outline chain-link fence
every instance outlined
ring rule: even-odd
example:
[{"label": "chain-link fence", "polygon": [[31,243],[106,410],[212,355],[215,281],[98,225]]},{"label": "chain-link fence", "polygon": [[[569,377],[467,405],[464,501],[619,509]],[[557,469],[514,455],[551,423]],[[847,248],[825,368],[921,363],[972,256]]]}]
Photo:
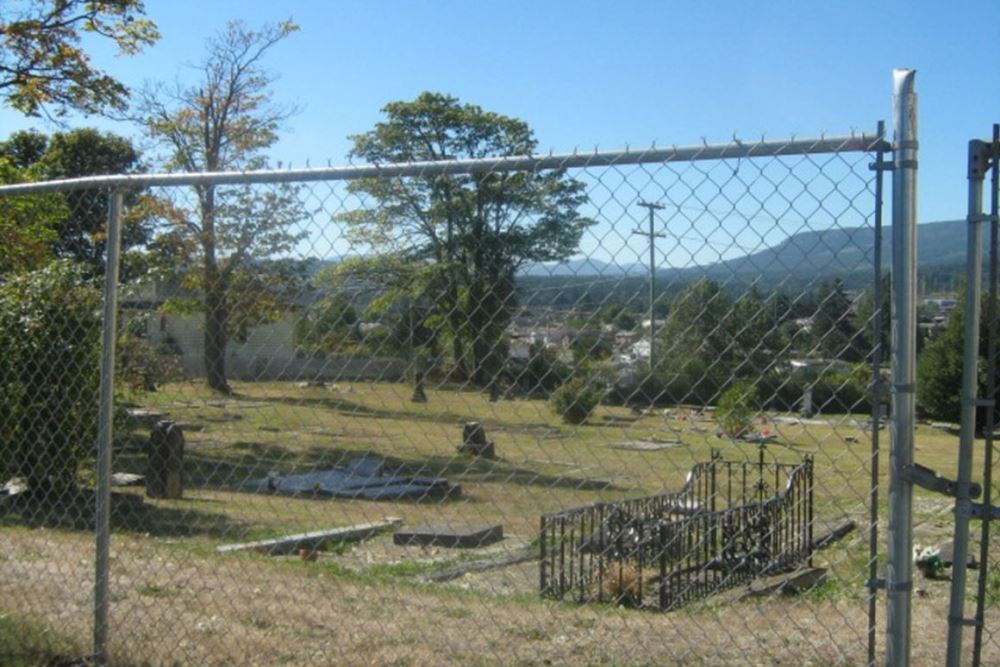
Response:
[{"label": "chain-link fence", "polygon": [[[0,421],[3,475],[0,623],[54,651],[121,665],[530,664],[864,664],[880,658],[882,638],[875,614],[880,579],[880,485],[889,464],[879,453],[888,419],[888,255],[882,248],[881,203],[887,144],[880,130],[868,135],[552,156],[350,166],[320,170],[96,178],[0,197],[0,210],[23,233],[34,216],[110,215],[110,252],[89,266],[53,263],[37,269],[32,244],[10,236],[0,292]],[[916,608],[911,649],[914,664],[939,660],[947,629],[946,615]],[[934,525],[917,497],[917,527]],[[140,227],[155,231],[152,242],[133,242]]]}]

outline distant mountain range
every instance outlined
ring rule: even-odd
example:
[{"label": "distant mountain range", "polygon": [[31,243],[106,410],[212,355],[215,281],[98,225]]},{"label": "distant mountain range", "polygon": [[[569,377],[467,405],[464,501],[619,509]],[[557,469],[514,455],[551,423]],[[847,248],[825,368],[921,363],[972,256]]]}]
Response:
[{"label": "distant mountain range", "polygon": [[[818,278],[839,277],[848,282],[857,282],[851,278],[868,279],[874,255],[874,229],[867,228],[843,228],[797,233],[770,248],[744,256],[701,266],[657,271],[664,279],[682,281],[702,277],[750,282],[756,280],[764,285],[798,278],[814,281]],[[918,224],[918,264],[921,269],[940,267],[957,267],[965,263],[966,223],[961,220],[952,220]],[[525,278],[643,277],[648,273],[643,264],[633,263],[620,265],[591,258],[583,258],[561,263],[539,264],[527,268],[521,275]],[[887,223],[883,231],[883,266],[887,268],[891,261],[891,228]]]},{"label": "distant mountain range", "polygon": [[[840,278],[849,289],[862,289],[871,284],[871,265],[874,254],[874,231],[870,228],[839,228],[794,234],[772,247],[743,256],[713,263],[679,269],[663,269],[656,271],[661,291],[672,292],[700,278],[712,278],[733,287],[755,283],[762,289],[776,288],[793,289],[807,288],[825,280]],[[526,297],[537,289],[566,291],[558,298],[569,303],[596,289],[595,281],[619,295],[629,295],[644,288],[648,272],[647,265],[635,262],[621,264],[583,256],[560,263],[543,263],[526,266],[517,276],[520,287]],[[966,245],[966,223],[962,220],[952,220],[918,224],[918,262],[922,293],[955,290],[964,272]],[[891,226],[886,224],[883,231],[883,266],[886,271],[891,263]],[[347,257],[310,260],[309,275],[323,268],[335,265]],[[543,293],[533,298],[548,299]]]}]

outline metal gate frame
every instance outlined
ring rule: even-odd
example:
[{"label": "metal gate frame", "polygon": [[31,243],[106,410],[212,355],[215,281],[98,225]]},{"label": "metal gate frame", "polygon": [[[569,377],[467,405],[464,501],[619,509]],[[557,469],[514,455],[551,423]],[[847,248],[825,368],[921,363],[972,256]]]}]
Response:
[{"label": "metal gate frame", "polygon": [[[997,282],[998,200],[1000,196],[1000,125],[994,125],[992,141],[971,140],[968,147],[968,229],[962,385],[961,390],[961,425],[957,471],[953,565],[948,622],[947,666],[958,667],[961,661],[964,627],[974,627],[972,665],[981,664],[984,623],[985,592],[988,574],[990,522],[1000,518],[1000,507],[991,506],[993,430],[995,426],[997,332]],[[987,318],[987,376],[986,397],[978,397],[983,248],[983,225],[990,222]],[[972,518],[981,520],[980,566],[974,618],[966,618],[966,586],[970,546],[969,523]],[[985,440],[983,482],[982,487],[972,481],[977,408],[984,408]],[[984,188],[986,173],[992,171],[990,214],[984,214]],[[982,502],[972,502],[982,493]]]}]

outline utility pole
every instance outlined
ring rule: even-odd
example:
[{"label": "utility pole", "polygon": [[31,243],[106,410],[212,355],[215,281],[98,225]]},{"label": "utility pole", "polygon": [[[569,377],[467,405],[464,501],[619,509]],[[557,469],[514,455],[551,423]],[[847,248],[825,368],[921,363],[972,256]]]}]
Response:
[{"label": "utility pole", "polygon": [[656,282],[655,249],[655,238],[665,238],[665,234],[654,232],[654,211],[664,209],[663,205],[650,202],[640,201],[637,205],[648,210],[648,232],[637,229],[633,230],[633,234],[649,237],[649,307],[650,329],[650,373],[655,367],[655,336],[656,332],[654,306]]}]

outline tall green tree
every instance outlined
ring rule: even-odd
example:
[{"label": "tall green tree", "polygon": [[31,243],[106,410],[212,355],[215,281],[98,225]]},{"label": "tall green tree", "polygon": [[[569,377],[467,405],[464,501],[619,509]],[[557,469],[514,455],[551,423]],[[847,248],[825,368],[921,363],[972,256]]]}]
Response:
[{"label": "tall green tree", "polygon": [[861,361],[865,356],[863,335],[855,325],[851,299],[847,296],[843,283],[839,278],[820,285],[816,295],[817,307],[812,316],[811,332],[813,344],[812,352],[822,357],[850,361]]},{"label": "tall green tree", "polygon": [[[48,136],[32,131],[17,132],[0,144],[0,153],[33,179],[58,179],[110,174],[138,173],[143,167],[140,153],[127,138],[89,128],[81,128]],[[105,251],[105,230],[107,219],[107,193],[98,189],[66,191],[58,195],[65,203],[65,214],[60,217],[55,226],[56,236],[49,248],[55,257],[69,259],[86,266],[93,275],[103,275]],[[140,254],[129,251],[148,243],[152,233],[147,194],[130,190],[125,202],[128,213],[124,219],[122,246],[125,256],[123,278],[127,280],[140,270]]]},{"label": "tall green tree", "polygon": [[[168,228],[157,245],[166,255],[175,254],[174,268],[186,287],[200,295],[185,305],[204,311],[204,361],[208,386],[217,391],[231,393],[224,361],[230,337],[243,335],[250,325],[275,317],[297,278],[294,265],[286,261],[276,261],[303,237],[293,227],[305,214],[299,205],[296,188],[277,186],[265,192],[249,187],[227,187],[205,184],[194,187],[196,203],[190,209],[180,206],[164,216]],[[271,88],[274,78],[262,65],[267,53],[299,28],[290,20],[253,30],[241,22],[232,22],[207,44],[207,52],[197,69],[200,80],[195,85],[149,86],[139,94],[137,118],[151,136],[170,152],[165,165],[170,169],[189,172],[256,169],[266,167],[266,151],[277,141],[279,128],[293,111],[273,102]]]},{"label": "tall green tree", "polygon": [[335,290],[325,296],[318,302],[310,306],[296,324],[296,348],[299,353],[311,356],[321,356],[349,351],[360,343],[359,320],[357,312],[349,297],[344,291]]},{"label": "tall green tree", "polygon": [[736,380],[746,380],[753,383],[779,366],[787,352],[787,343],[783,337],[781,325],[785,317],[779,295],[773,294],[764,299],[753,285],[735,298],[725,292],[716,281],[702,279],[679,292],[672,302],[669,315],[660,334],[652,371],[658,377],[671,401],[712,402]]},{"label": "tall green tree", "polygon": [[[41,268],[52,259],[52,246],[58,238],[57,229],[59,222],[68,215],[64,200],[57,192],[48,194],[0,197],[0,283],[5,276]],[[31,167],[19,168],[7,157],[0,155],[0,183],[6,184],[37,180],[37,172]]]},{"label": "tall green tree", "polygon": [[882,357],[883,363],[888,362],[891,346],[891,275],[887,273],[882,276],[880,289],[881,295],[881,326],[879,330],[875,331],[875,318],[876,302],[873,288],[866,290],[858,303],[855,318],[855,327],[862,332],[862,346],[867,360],[877,345],[882,344]]},{"label": "tall green tree", "polygon": [[[495,394],[495,382],[503,363],[504,330],[510,322],[515,304],[515,273],[525,263],[567,259],[576,250],[584,229],[592,222],[577,212],[586,199],[583,184],[567,176],[563,170],[479,173],[463,175],[443,175],[397,179],[370,178],[351,182],[350,191],[373,198],[374,207],[354,210],[339,217],[350,225],[355,240],[415,261],[435,263],[446,286],[436,306],[447,325],[454,360],[461,372]],[[388,163],[531,155],[538,146],[532,131],[525,121],[491,112],[444,94],[424,92],[413,101],[394,101],[383,108],[386,119],[364,134],[353,136],[352,156],[374,163]]]},{"label": "tall green tree", "polygon": [[[927,341],[918,358],[917,369],[917,406],[921,413],[928,418],[958,423],[961,419],[961,389],[963,370],[965,311],[965,288],[961,286],[956,307],[949,315],[947,325]],[[988,330],[986,298],[984,294],[980,314],[980,342],[977,387],[979,398],[987,398],[987,342]],[[977,408],[977,428],[984,425],[985,410]]]},{"label": "tall green tree", "polygon": [[[411,261],[390,255],[349,258],[332,269],[318,273],[316,282],[333,295],[341,294],[346,286],[371,290],[379,295],[369,303],[365,315],[382,323],[390,334],[369,352],[377,354],[391,354],[406,360],[413,388],[412,401],[424,403],[427,399],[424,386],[427,374],[439,361],[443,322],[436,305],[441,295],[446,293],[447,284],[440,267],[432,262]],[[353,312],[344,313],[341,309],[336,326],[342,330],[343,323]]]},{"label": "tall green tree", "polygon": [[650,370],[670,402],[708,401],[722,389],[729,372],[723,365],[720,357],[726,348],[725,318],[732,306],[732,300],[721,289],[716,281],[700,280],[679,292],[672,302],[669,314],[658,336],[651,361]]},{"label": "tall green tree", "polygon": [[7,105],[29,116],[62,116],[71,108],[90,114],[111,110],[125,110],[129,94],[123,83],[93,65],[88,54],[81,48],[81,33],[100,36],[113,42],[122,54],[133,55],[159,38],[155,24],[145,16],[144,3],[140,0],[21,0],[17,2],[5,2],[0,11],[0,91]]}]

